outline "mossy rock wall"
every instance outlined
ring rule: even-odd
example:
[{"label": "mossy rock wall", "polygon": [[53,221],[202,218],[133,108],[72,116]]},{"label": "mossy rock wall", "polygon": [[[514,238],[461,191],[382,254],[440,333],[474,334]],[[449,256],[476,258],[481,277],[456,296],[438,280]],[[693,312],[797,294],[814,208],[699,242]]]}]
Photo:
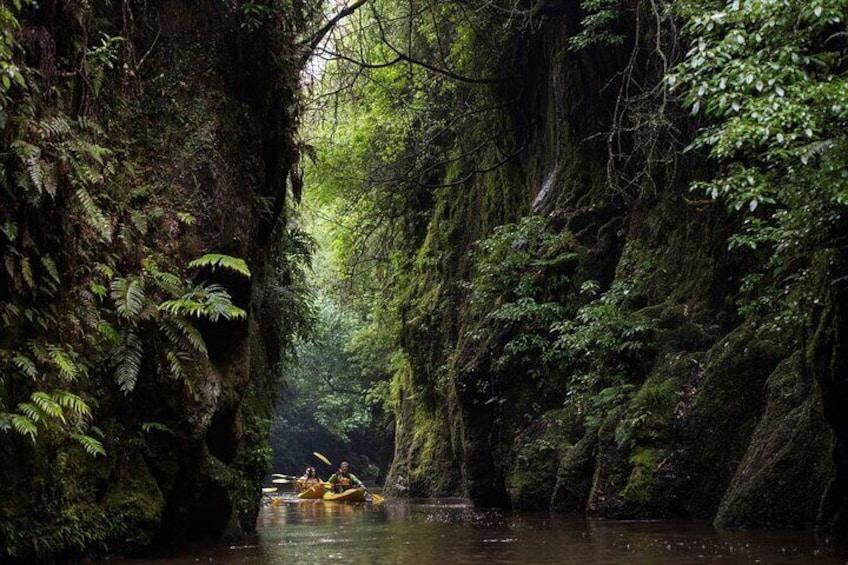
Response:
[{"label": "mossy rock wall", "polygon": [[[462,488],[477,504],[554,509],[611,518],[703,517],[725,526],[807,527],[845,516],[844,466],[833,463],[830,444],[845,431],[845,380],[838,376],[844,333],[843,294],[813,316],[821,323],[809,348],[799,331],[771,332],[764,321],[743,319],[737,308],[742,277],[766,260],[755,253],[728,249],[728,239],[738,228],[738,219],[718,205],[691,196],[691,181],[710,172],[694,151],[680,157],[675,170],[656,171],[652,181],[618,192],[609,188],[606,136],[617,99],[608,85],[626,63],[630,50],[590,48],[576,56],[566,46],[568,31],[576,29],[576,14],[565,9],[549,13],[540,28],[518,38],[524,57],[513,70],[520,77],[508,87],[494,89],[493,99],[506,105],[504,123],[531,115],[528,151],[499,170],[437,195],[428,233],[416,256],[418,269],[405,291],[403,347],[411,363],[400,388],[396,465],[412,468],[426,461],[428,475],[451,476],[450,490],[426,489],[433,494],[454,494],[458,455]],[[473,313],[467,288],[474,272],[475,242],[489,237],[498,223],[515,222],[533,213],[543,216],[550,229],[574,237],[575,264],[566,272],[576,289],[588,281],[601,293],[626,288],[615,315],[644,329],[625,374],[596,374],[598,381],[616,380],[620,393],[598,419],[585,406],[573,405],[574,365],[561,364],[540,377],[541,356],[506,366],[500,362],[505,345],[515,341],[518,325],[496,324]],[[542,297],[575,317],[587,300],[580,292],[551,292]],[[414,427],[422,421],[424,436],[453,438],[452,451],[422,452]],[[629,356],[621,341],[604,344],[596,356]],[[691,131],[693,124],[680,113],[679,132]],[[500,306],[504,296],[492,302],[492,311]],[[837,447],[837,461],[848,461]]]},{"label": "mossy rock wall", "polygon": [[[96,399],[94,423],[102,429],[106,456],[92,457],[74,451],[47,453],[17,437],[0,437],[0,562],[11,558],[25,562],[83,555],[89,552],[131,552],[201,536],[241,536],[255,527],[261,482],[270,462],[268,430],[282,334],[266,285],[277,274],[270,259],[285,227],[286,181],[297,158],[293,137],[296,125],[298,53],[293,41],[294,14],[283,31],[276,21],[251,32],[241,25],[238,13],[223,3],[169,0],[161,2],[81,3],[44,2],[22,15],[23,35],[36,32],[57,57],[41,64],[63,64],[71,44],[86,46],[88,26],[124,37],[122,54],[134,53],[136,65],[111,69],[97,97],[89,93],[83,110],[104,129],[111,150],[122,159],[121,178],[111,179],[138,193],[138,206],[152,218],[139,248],[162,264],[183,266],[207,252],[222,253],[245,259],[253,275],[251,279],[210,270],[197,273],[197,279],[220,283],[229,289],[234,304],[249,312],[247,321],[198,324],[209,352],[208,359],[194,358],[185,380],[175,378],[154,361],[146,360],[131,393],[120,392],[108,367],[90,368],[107,384],[90,394]],[[80,92],[56,90],[57,106],[72,109]],[[140,258],[125,257],[128,270]],[[271,202],[271,215],[259,200]]]}]

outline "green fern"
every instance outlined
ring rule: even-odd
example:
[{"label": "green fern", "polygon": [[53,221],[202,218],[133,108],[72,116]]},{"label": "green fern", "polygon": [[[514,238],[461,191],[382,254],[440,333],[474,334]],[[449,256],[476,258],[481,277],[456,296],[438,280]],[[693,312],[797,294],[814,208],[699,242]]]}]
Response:
[{"label": "green fern", "polygon": [[35,284],[32,271],[32,268],[28,257],[22,257],[20,261],[20,267],[22,276],[27,285],[31,290],[35,290]]},{"label": "green fern", "polygon": [[48,345],[46,349],[47,355],[52,363],[58,368],[61,376],[67,381],[73,381],[83,372],[80,367],[74,360],[71,355],[60,346]]},{"label": "green fern", "polygon": [[38,375],[38,371],[35,363],[30,358],[23,355],[15,355],[12,359],[13,365],[26,376],[34,380]]},{"label": "green fern", "polygon": [[159,305],[159,310],[175,316],[183,316],[209,319],[214,323],[221,319],[230,320],[245,319],[247,314],[244,310],[232,304],[231,296],[221,285],[213,284],[211,285],[199,285],[192,289],[181,297],[177,299],[165,301]]},{"label": "green fern", "polygon": [[170,343],[176,347],[183,350],[193,350],[206,356],[208,355],[206,345],[201,333],[188,321],[180,317],[172,317],[160,324],[161,329]]},{"label": "green fern", "polygon": [[19,414],[12,414],[9,419],[13,428],[20,434],[29,436],[35,444],[38,431],[36,423],[31,419],[26,416]]},{"label": "green fern", "polygon": [[125,342],[116,352],[117,363],[116,376],[116,381],[122,391],[126,394],[132,391],[135,387],[141,368],[143,353],[143,345],[141,340],[134,332],[128,331]]},{"label": "green fern", "polygon": [[145,305],[145,293],[143,283],[140,279],[134,277],[124,278],[119,278],[114,279],[110,285],[111,292],[111,296],[116,305],[119,315],[128,320],[133,321],[137,321]]},{"label": "green fern", "polygon": [[111,224],[86,188],[80,187],[76,191],[75,195],[83,211],[84,218],[87,222],[98,234],[102,240],[108,243],[112,241],[112,229]]},{"label": "green fern", "polygon": [[45,425],[50,417],[39,407],[31,403],[23,403],[18,404],[18,410],[36,425],[40,423]]},{"label": "green fern", "polygon": [[101,442],[96,439],[86,435],[77,433],[72,434],[72,436],[85,450],[88,454],[94,456],[101,455],[105,456],[106,452]]},{"label": "green fern", "polygon": [[220,268],[233,271],[250,279],[251,275],[249,268],[244,260],[227,255],[214,254],[206,254],[190,262],[188,267],[197,268],[208,267],[213,269]]},{"label": "green fern", "polygon": [[64,412],[61,405],[54,400],[48,393],[41,391],[37,391],[30,396],[33,402],[42,412],[54,420],[58,420],[65,424],[67,423]]},{"label": "green fern", "polygon": [[141,428],[143,432],[147,433],[155,431],[164,432],[173,435],[173,431],[167,426],[161,423],[157,422],[145,422],[141,424]]},{"label": "green fern", "polygon": [[169,365],[171,375],[176,379],[185,380],[186,374],[183,365],[183,361],[189,360],[190,358],[185,352],[177,351],[168,351],[166,355]]},{"label": "green fern", "polygon": [[71,411],[79,420],[88,420],[91,416],[91,410],[87,403],[79,396],[70,392],[63,390],[57,390],[52,393],[53,400],[65,409]]}]

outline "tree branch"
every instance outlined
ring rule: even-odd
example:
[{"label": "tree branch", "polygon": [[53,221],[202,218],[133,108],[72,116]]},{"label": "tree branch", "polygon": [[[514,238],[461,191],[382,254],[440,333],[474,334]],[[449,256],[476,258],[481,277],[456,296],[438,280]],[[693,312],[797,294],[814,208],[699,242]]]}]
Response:
[{"label": "tree branch", "polygon": [[307,47],[307,51],[303,58],[308,58],[320,44],[328,33],[343,19],[354,13],[357,9],[364,5],[369,0],[357,0],[357,1],[341,10],[337,15],[332,18],[323,26],[314,33],[310,38],[303,40],[300,44]]}]

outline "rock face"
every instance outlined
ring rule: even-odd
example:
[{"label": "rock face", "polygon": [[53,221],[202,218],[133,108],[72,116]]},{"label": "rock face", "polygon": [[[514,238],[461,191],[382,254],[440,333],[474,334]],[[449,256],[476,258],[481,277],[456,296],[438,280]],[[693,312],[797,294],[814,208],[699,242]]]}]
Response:
[{"label": "rock face", "polygon": [[[577,29],[577,17],[566,8],[552,11],[540,27],[504,51],[517,54],[510,67],[519,77],[491,95],[508,108],[502,120],[525,134],[526,152],[492,175],[478,175],[457,189],[437,193],[429,231],[417,252],[418,271],[403,310],[405,323],[402,343],[410,365],[396,380],[400,410],[395,461],[387,485],[402,475],[415,495],[453,495],[460,489],[479,505],[546,508],[612,518],[648,518],[691,515],[712,519],[721,526],[838,527],[844,515],[845,431],[844,390],[844,290],[827,289],[808,343],[798,331],[767,327],[739,314],[736,303],[743,277],[763,258],[726,249],[738,221],[715,203],[697,201],[688,190],[691,180],[709,169],[692,153],[655,168],[644,148],[648,142],[675,147],[670,138],[642,139],[625,134],[614,141],[645,174],[617,192],[609,188],[609,121],[620,101],[614,85],[630,53],[608,47],[570,55],[565,31]],[[476,313],[470,288],[491,258],[480,252],[480,240],[494,249],[505,233],[514,234],[506,246],[513,254],[534,253],[521,281],[545,281],[523,296],[517,283],[490,298],[488,314]],[[536,250],[521,225],[536,214],[551,237]],[[671,113],[662,127],[691,132],[686,115]],[[651,63],[639,60],[640,80],[650,78]],[[644,31],[642,41],[653,42],[653,31]]]},{"label": "rock face", "polygon": [[[299,2],[278,8],[254,25],[241,20],[243,14],[226,3],[181,1],[102,3],[48,1],[21,15],[21,40],[44,81],[54,76],[54,98],[36,99],[40,111],[80,115],[104,130],[101,143],[120,159],[108,182],[128,194],[126,202],[144,223],[134,247],[114,245],[80,261],[97,264],[114,258],[125,275],[152,265],[183,272],[189,261],[211,251],[245,259],[253,275],[250,279],[222,270],[202,269],[193,272],[194,280],[223,284],[235,305],[248,312],[246,320],[197,322],[209,355],[182,359],[186,374],[178,379],[159,361],[155,329],[143,335],[145,354],[133,391],[118,391],[110,366],[88,368],[91,383],[83,394],[93,407],[93,424],[99,428],[106,456],[92,457],[64,444],[54,451],[11,433],[0,436],[0,560],[71,556],[91,550],[130,551],[199,536],[236,536],[253,529],[259,504],[259,485],[269,465],[268,426],[281,344],[287,337],[270,284],[284,284],[286,273],[271,260],[284,235],[287,182],[298,158],[292,137],[296,128],[298,56],[293,42]],[[87,35],[120,36],[113,51],[103,51],[120,63],[103,68],[96,93],[70,69],[67,83],[57,78],[87,45]],[[1,388],[3,406],[21,401],[10,388]],[[75,271],[60,273],[68,288],[78,283]],[[118,199],[115,192],[95,196],[101,203]],[[107,220],[118,226],[127,218],[117,213]],[[71,312],[76,296],[61,296]],[[44,227],[45,232],[62,230],[62,224]],[[38,49],[27,41],[38,37]]]}]

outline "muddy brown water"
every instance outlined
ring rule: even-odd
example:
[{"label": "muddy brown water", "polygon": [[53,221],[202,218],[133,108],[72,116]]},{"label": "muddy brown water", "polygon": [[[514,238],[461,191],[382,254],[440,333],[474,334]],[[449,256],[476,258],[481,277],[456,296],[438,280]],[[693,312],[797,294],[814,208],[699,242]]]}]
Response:
[{"label": "muddy brown water", "polygon": [[327,503],[282,497],[273,504],[263,507],[256,535],[239,544],[209,544],[184,547],[171,553],[130,560],[111,559],[105,563],[128,565],[183,565],[203,563],[238,564],[440,564],[640,564],[739,563],[788,564],[848,564],[848,543],[799,531],[720,531],[703,521],[601,521],[547,513],[529,513],[474,509],[467,501],[456,499],[417,500],[389,500],[382,505]]}]

